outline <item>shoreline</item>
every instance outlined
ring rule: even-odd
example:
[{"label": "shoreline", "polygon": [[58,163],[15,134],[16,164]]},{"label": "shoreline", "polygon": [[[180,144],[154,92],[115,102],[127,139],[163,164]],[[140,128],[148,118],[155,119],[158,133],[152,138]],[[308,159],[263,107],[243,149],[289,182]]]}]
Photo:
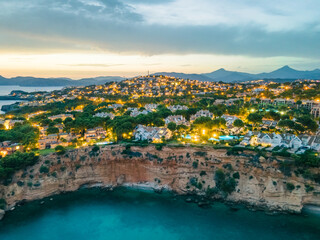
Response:
[{"label": "shoreline", "polygon": [[[132,147],[132,152],[140,152],[139,157],[133,157],[123,153],[124,146],[118,145],[101,147],[99,153],[94,155],[90,154],[91,148],[73,149],[61,157],[54,153],[49,155],[43,156],[37,164],[24,170],[18,172],[14,175],[13,180],[8,186],[0,186],[0,198],[6,199],[6,210],[10,210],[15,206],[24,202],[42,199],[56,195],[88,188],[114,189],[120,187],[126,187],[143,191],[160,193],[168,191],[174,194],[188,198],[187,202],[194,202],[204,207],[218,201],[223,202],[236,209],[238,204],[246,206],[249,210],[266,212],[270,214],[287,213],[299,214],[305,205],[320,205],[319,193],[320,185],[314,185],[315,189],[314,193],[307,193],[303,187],[306,183],[304,179],[293,177],[289,178],[284,176],[277,169],[276,165],[271,166],[266,161],[257,166],[249,165],[251,160],[250,156],[237,156],[237,162],[233,156],[228,156],[224,149],[198,148],[194,147],[186,148],[179,148],[165,147],[160,151],[156,151],[154,146],[138,147]],[[218,169],[222,169],[230,176],[237,171],[238,175],[236,186],[231,193],[216,192],[215,173]],[[286,190],[285,186],[288,181],[300,186],[293,191]],[[48,166],[48,173],[41,173],[39,169],[44,165]],[[195,158],[199,163],[196,169],[192,165]],[[199,151],[205,151],[207,156],[198,156]],[[231,166],[232,170],[228,172],[224,166]],[[175,160],[176,156],[187,156],[191,157],[180,157]],[[150,152],[155,153],[150,158]]]},{"label": "shoreline", "polygon": [[[0,211],[0,221],[5,218],[6,213],[14,211],[18,208],[22,207],[26,204],[33,203],[37,203],[37,202],[41,205],[45,205],[49,201],[55,200],[53,199],[64,195],[70,195],[80,193],[83,191],[90,191],[98,190],[100,194],[104,192],[124,191],[141,193],[154,194],[154,196],[167,194],[164,196],[174,200],[178,198],[182,200],[188,204],[194,204],[203,209],[210,208],[215,204],[220,203],[228,207],[230,211],[237,211],[243,209],[247,211],[254,212],[262,212],[266,215],[272,216],[283,215],[299,215],[301,216],[307,214],[304,210],[306,206],[304,206],[301,212],[297,212],[285,210],[272,210],[267,208],[267,206],[263,207],[251,204],[247,202],[243,201],[232,201],[221,198],[211,198],[207,196],[199,194],[189,192],[184,194],[180,194],[166,186],[162,186],[156,185],[152,183],[128,183],[121,185],[116,186],[110,185],[103,185],[99,183],[91,184],[84,185],[80,187],[74,191],[70,191],[62,192],[37,199],[31,200],[26,200],[24,199],[16,203],[8,209]],[[314,205],[309,205],[309,213],[314,214],[318,212],[320,216],[320,206]]]}]

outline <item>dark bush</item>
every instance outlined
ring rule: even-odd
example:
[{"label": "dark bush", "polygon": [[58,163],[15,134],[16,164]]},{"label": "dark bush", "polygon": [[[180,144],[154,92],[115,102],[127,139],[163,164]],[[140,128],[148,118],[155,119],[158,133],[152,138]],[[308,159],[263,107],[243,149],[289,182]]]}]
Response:
[{"label": "dark bush", "polygon": [[0,209],[5,209],[7,203],[6,203],[5,199],[2,199],[1,197],[0,202]]},{"label": "dark bush", "polygon": [[43,165],[41,166],[39,171],[41,172],[39,173],[48,173],[49,172],[49,168]]},{"label": "dark bush", "polygon": [[62,155],[65,154],[66,150],[63,146],[59,145],[55,147],[55,150],[58,155]]},{"label": "dark bush", "polygon": [[291,183],[286,183],[286,189],[290,191],[290,192],[294,190],[295,189],[295,185]]},{"label": "dark bush", "polygon": [[201,171],[200,174],[200,176],[205,176],[206,174],[206,172],[205,171]]},{"label": "dark bush", "polygon": [[92,148],[91,152],[92,151],[94,153],[98,152],[100,149],[100,147],[96,145]]},{"label": "dark bush", "polygon": [[207,153],[206,152],[198,151],[199,152],[194,152],[194,156],[198,156],[203,157],[207,155]]},{"label": "dark bush", "polygon": [[305,190],[307,193],[313,191],[314,189],[314,187],[308,184],[305,184]]},{"label": "dark bush", "polygon": [[196,161],[195,160],[192,164],[192,165],[194,169],[198,168],[198,162]]},{"label": "dark bush", "polygon": [[39,157],[34,154],[33,152],[27,153],[15,152],[14,154],[8,155],[0,160],[0,180],[9,180],[11,176],[14,172],[27,167],[27,166],[31,166],[38,162]]},{"label": "dark bush", "polygon": [[233,178],[238,179],[240,178],[240,176],[239,172],[235,172],[234,174],[233,172]]},{"label": "dark bush", "polygon": [[221,192],[225,194],[229,194],[233,192],[234,191],[237,184],[236,179],[232,177],[228,177],[223,171],[224,170],[218,169],[215,174],[215,178],[216,186]]}]

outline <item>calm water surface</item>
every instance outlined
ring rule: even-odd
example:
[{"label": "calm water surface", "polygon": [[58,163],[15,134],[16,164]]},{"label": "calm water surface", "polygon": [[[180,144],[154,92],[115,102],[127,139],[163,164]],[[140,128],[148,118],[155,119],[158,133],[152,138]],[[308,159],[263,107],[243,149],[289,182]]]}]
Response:
[{"label": "calm water surface", "polygon": [[[8,95],[14,90],[21,90],[27,92],[44,91],[51,92],[49,91],[59,90],[63,88],[63,87],[58,86],[52,87],[30,87],[12,86],[0,86],[0,96],[4,96]],[[20,101],[12,100],[0,100],[0,109],[4,105],[9,105]],[[2,114],[5,113],[0,110],[0,114]]]},{"label": "calm water surface", "polygon": [[19,90],[27,92],[44,91],[51,92],[49,91],[59,90],[63,88],[62,86],[46,87],[28,87],[16,86],[12,85],[14,86],[0,86],[0,96],[3,96],[8,95],[14,90]]},{"label": "calm water surface", "polygon": [[44,206],[37,202],[29,203],[7,214],[5,218],[0,224],[0,240],[15,240],[19,239],[28,240],[74,239],[79,240],[86,239],[109,240],[134,239],[153,239],[157,240],[186,239],[216,240],[225,239],[242,239],[246,240],[255,239],[291,240],[298,239],[320,239],[320,216],[315,214],[301,215],[287,215],[269,216],[261,212],[252,212],[242,209],[236,212],[232,211],[226,206],[220,203],[216,203],[209,209],[202,209],[194,204],[185,203],[183,199],[177,198],[163,194],[159,195],[154,193],[139,192],[125,189],[118,189],[113,192],[97,190],[84,190],[54,197],[52,201],[46,200]]}]

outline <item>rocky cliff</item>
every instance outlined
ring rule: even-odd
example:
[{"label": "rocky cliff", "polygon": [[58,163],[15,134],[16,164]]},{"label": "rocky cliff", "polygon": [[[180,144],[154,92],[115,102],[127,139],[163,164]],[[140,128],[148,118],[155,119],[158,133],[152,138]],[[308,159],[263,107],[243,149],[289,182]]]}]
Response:
[{"label": "rocky cliff", "polygon": [[[102,147],[95,151],[92,147],[72,150],[61,156],[54,154],[43,156],[38,164],[15,174],[12,182],[7,186],[0,185],[0,198],[4,198],[7,203],[7,210],[22,201],[29,201],[46,197],[64,192],[74,191],[82,187],[100,186],[104,187],[129,186],[147,186],[156,189],[166,188],[181,194],[186,194],[190,193],[209,196],[209,198],[222,198],[227,201],[245,203],[251,206],[276,211],[300,212],[304,204],[311,204],[320,205],[320,185],[295,176],[287,177],[279,170],[279,159],[269,156],[262,157],[253,152],[243,152],[240,156],[228,155],[225,149],[214,149],[210,147],[201,148],[193,147],[164,147],[160,150],[156,150],[154,146],[124,148],[126,147],[118,145]],[[216,190],[216,172],[219,168],[225,176],[236,180],[236,188],[229,193]],[[305,186],[311,184],[314,190],[307,192]],[[294,189],[288,190],[287,183],[293,184]]]}]

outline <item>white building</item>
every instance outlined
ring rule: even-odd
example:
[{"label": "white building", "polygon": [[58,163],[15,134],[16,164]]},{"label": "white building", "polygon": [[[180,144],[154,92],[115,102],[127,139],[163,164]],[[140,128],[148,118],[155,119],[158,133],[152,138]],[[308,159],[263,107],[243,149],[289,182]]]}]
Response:
[{"label": "white building", "polygon": [[136,140],[141,140],[141,141],[145,140],[155,142],[161,142],[162,138],[169,139],[171,138],[172,134],[172,132],[168,129],[164,127],[149,127],[142,125],[138,125],[135,129],[133,133],[133,137],[134,136]]},{"label": "white building", "polygon": [[239,119],[238,117],[230,115],[223,115],[222,118],[224,118],[226,121],[226,125],[229,127],[231,127],[233,124],[235,120]]},{"label": "white building", "polygon": [[100,113],[96,113],[93,117],[107,118],[108,116],[110,119],[114,119],[115,115],[112,113],[102,112]]},{"label": "white building", "polygon": [[282,138],[281,137],[279,134],[271,133],[272,134],[266,133],[260,133],[257,135],[252,137],[250,141],[250,144],[253,145],[261,145],[265,147],[269,146],[272,147],[280,146]]},{"label": "white building", "polygon": [[151,111],[155,111],[159,105],[160,104],[146,104],[144,107],[145,109]]},{"label": "white building", "polygon": [[132,117],[136,117],[141,114],[143,115],[147,115],[149,113],[153,111],[148,110],[144,110],[140,111],[136,108],[132,109],[134,110],[131,110],[130,116]]},{"label": "white building", "polygon": [[182,105],[174,105],[172,106],[171,106],[166,107],[173,112],[180,110],[186,110],[190,109],[186,106]]},{"label": "white building", "polygon": [[167,125],[171,122],[175,123],[177,125],[187,125],[189,124],[185,118],[184,116],[180,115],[175,115],[173,116],[168,116],[165,120],[165,124]]},{"label": "white building", "polygon": [[208,117],[212,119],[213,118],[213,114],[207,110],[202,110],[198,111],[194,116],[193,114],[190,118],[190,121],[194,121],[198,118],[203,117]]}]

